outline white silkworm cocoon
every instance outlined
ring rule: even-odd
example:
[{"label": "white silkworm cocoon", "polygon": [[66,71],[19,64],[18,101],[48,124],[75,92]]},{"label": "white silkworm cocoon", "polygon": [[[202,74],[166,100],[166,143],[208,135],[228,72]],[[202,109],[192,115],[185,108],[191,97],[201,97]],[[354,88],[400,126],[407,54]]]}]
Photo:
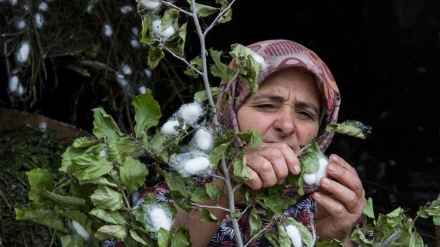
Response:
[{"label": "white silkworm cocoon", "polygon": [[175,30],[173,26],[171,25],[168,26],[162,29],[162,25],[161,27],[162,21],[160,20],[154,20],[152,23],[152,28],[154,33],[159,36],[165,39],[169,38],[170,37],[175,34]]},{"label": "white silkworm cocoon", "polygon": [[18,76],[14,75],[12,76],[11,76],[9,80],[8,87],[10,93],[16,93],[14,92],[18,89],[19,83],[19,81]]},{"label": "white silkworm cocoon", "polygon": [[132,38],[130,41],[131,46],[136,49],[139,49],[140,47],[140,43],[136,38]]},{"label": "white silkworm cocoon", "polygon": [[320,181],[323,177],[327,176],[326,169],[326,168],[328,164],[328,159],[325,157],[320,157],[319,160],[319,168],[317,172],[316,173],[316,178],[315,185],[319,186]]},{"label": "white silkworm cocoon", "polygon": [[152,73],[150,69],[146,68],[145,70],[144,68],[144,72],[147,78],[150,79],[151,79],[152,75]]},{"label": "white silkworm cocoon", "polygon": [[116,76],[116,80],[121,88],[123,89],[128,85],[128,81],[126,80],[124,75],[119,73]]},{"label": "white silkworm cocoon", "polygon": [[15,56],[17,62],[21,64],[22,63],[26,62],[28,59],[31,51],[31,47],[30,46],[29,41],[25,40],[21,42],[20,48],[16,51]]},{"label": "white silkworm cocoon", "polygon": [[48,4],[45,2],[41,2],[38,6],[38,10],[40,11],[44,11],[43,12],[48,10]]},{"label": "white silkworm cocoon", "polygon": [[132,73],[132,67],[130,65],[126,64],[124,64],[121,68],[122,73],[126,75],[131,75]]},{"label": "white silkworm cocoon", "polygon": [[12,5],[10,6],[15,6],[18,2],[18,0],[9,0],[9,3]]},{"label": "white silkworm cocoon", "polygon": [[36,27],[39,29],[41,29],[43,25],[44,21],[43,17],[41,13],[37,12],[34,17]]},{"label": "white silkworm cocoon", "polygon": [[316,174],[314,173],[304,173],[303,176],[304,183],[309,184],[307,185],[311,185],[315,183],[316,181]]},{"label": "white silkworm cocoon", "polygon": [[75,231],[75,233],[81,236],[84,240],[88,240],[90,236],[90,234],[86,231],[84,227],[76,221],[74,220],[72,220],[71,223],[72,227]]},{"label": "white silkworm cocoon", "polygon": [[130,5],[125,5],[121,7],[120,10],[122,14],[126,14],[133,11],[134,10],[132,6]]},{"label": "white silkworm cocoon", "polygon": [[16,95],[19,96],[23,95],[25,91],[22,85],[20,84],[19,83],[16,93]]},{"label": "white silkworm cocoon", "polygon": [[195,143],[198,148],[204,151],[206,151],[210,150],[213,144],[213,137],[206,129],[200,128],[202,129],[198,129],[193,138]]},{"label": "white silkworm cocoon", "polygon": [[39,123],[39,128],[44,131],[45,130],[47,129],[47,123],[43,121]]},{"label": "white silkworm cocoon", "polygon": [[24,30],[22,29],[26,28],[27,25],[26,20],[21,20],[16,23],[16,28],[19,30]]},{"label": "white silkworm cocoon", "polygon": [[166,135],[170,135],[174,136],[179,134],[178,129],[177,131],[175,127],[177,127],[179,126],[179,122],[176,120],[169,120],[162,126],[161,131],[162,133]]},{"label": "white silkworm cocoon", "polygon": [[183,105],[180,109],[180,115],[184,120],[186,122],[190,124],[196,122],[203,113],[203,110],[200,103],[194,102],[195,103],[191,103]]},{"label": "white silkworm cocoon", "polygon": [[131,30],[133,35],[137,37],[138,37],[139,33],[139,28],[135,27],[134,26]]},{"label": "white silkworm cocoon", "polygon": [[183,170],[189,174],[191,175],[195,175],[205,170],[209,167],[210,167],[210,162],[208,158],[206,157],[197,157],[187,161],[183,166]]},{"label": "white silkworm cocoon", "polygon": [[140,3],[143,6],[148,9],[154,10],[159,8],[161,6],[161,2],[160,1],[148,0],[141,0]]},{"label": "white silkworm cocoon", "polygon": [[302,246],[302,242],[300,233],[297,227],[292,225],[289,225],[285,227],[288,237],[290,238],[292,242],[294,247],[300,247]]},{"label": "white silkworm cocoon", "polygon": [[113,33],[112,27],[109,24],[105,24],[103,27],[103,32],[106,37],[111,37]]},{"label": "white silkworm cocoon", "polygon": [[170,230],[171,226],[171,222],[170,220],[163,209],[158,207],[153,209],[150,212],[150,217],[154,230],[158,231],[160,228],[164,228],[166,230]]},{"label": "white silkworm cocoon", "polygon": [[140,85],[139,90],[141,94],[145,94],[146,92],[147,91],[145,86],[141,86]]}]

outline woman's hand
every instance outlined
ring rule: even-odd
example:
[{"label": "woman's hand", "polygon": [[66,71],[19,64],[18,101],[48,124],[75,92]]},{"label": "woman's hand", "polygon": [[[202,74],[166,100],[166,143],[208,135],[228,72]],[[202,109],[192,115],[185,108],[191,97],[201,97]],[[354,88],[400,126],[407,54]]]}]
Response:
[{"label": "woman's hand", "polygon": [[366,204],[365,192],[360,179],[355,169],[344,160],[336,155],[332,154],[329,160],[329,164],[327,167],[327,175],[331,178],[323,178],[320,182],[320,191],[313,194],[313,197],[317,203],[316,223],[317,227],[317,232],[320,241],[329,241],[334,238],[339,240],[347,246],[352,246],[348,236],[357,221],[361,216]]},{"label": "woman's hand", "polygon": [[257,148],[249,148],[245,150],[246,154],[246,163],[247,169],[253,179],[244,181],[251,189],[256,190],[266,187],[272,186],[276,184],[282,184],[285,180],[289,173],[289,172],[296,175],[300,173],[300,163],[294,151],[286,143],[266,143],[262,142]]}]

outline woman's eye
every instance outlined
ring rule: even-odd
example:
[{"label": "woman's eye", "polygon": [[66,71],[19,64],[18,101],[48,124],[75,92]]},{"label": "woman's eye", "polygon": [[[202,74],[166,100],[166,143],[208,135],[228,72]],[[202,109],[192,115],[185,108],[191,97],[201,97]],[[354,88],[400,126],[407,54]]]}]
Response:
[{"label": "woman's eye", "polygon": [[313,119],[311,120],[315,119],[315,115],[309,112],[305,111],[301,112],[298,113],[305,118],[309,119]]},{"label": "woman's eye", "polygon": [[269,104],[262,104],[255,106],[260,109],[274,109],[276,108],[275,105]]}]

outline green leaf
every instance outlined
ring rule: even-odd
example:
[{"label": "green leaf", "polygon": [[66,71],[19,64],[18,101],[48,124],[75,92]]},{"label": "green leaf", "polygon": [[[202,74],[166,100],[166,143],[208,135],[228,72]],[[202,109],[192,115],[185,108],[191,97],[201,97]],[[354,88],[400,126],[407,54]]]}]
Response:
[{"label": "green leaf", "polygon": [[220,197],[221,193],[221,189],[216,185],[211,183],[208,183],[204,185],[206,191],[209,196],[213,201],[215,203],[217,203]]},{"label": "green leaf", "polygon": [[315,140],[312,140],[309,144],[311,145],[309,146],[303,150],[302,154],[300,154],[299,159],[299,160],[301,164],[301,170],[305,173],[315,173],[319,168],[320,167],[319,162],[319,158],[324,156],[318,144]]},{"label": "green leaf", "polygon": [[256,196],[256,198],[261,205],[268,211],[267,214],[270,215],[270,212],[274,212],[275,214],[282,215],[288,207],[288,206],[296,204],[295,200],[283,196],[283,189],[284,187],[280,185],[276,185],[271,187],[270,187],[263,190]]},{"label": "green leaf", "polygon": [[208,51],[210,51],[211,58],[213,59],[214,63],[214,64],[211,68],[211,72],[213,76],[219,77],[222,81],[227,82],[229,82],[234,78],[235,74],[232,68],[228,66],[228,65],[221,62],[221,57],[220,59],[221,54],[219,51],[213,50],[212,48]]},{"label": "green leaf", "polygon": [[238,177],[242,178],[246,180],[251,180],[253,179],[248,171],[246,167],[247,167],[245,161],[245,155],[243,151],[240,151],[240,154],[234,159],[233,164],[233,174]]},{"label": "green leaf", "polygon": [[371,197],[367,199],[366,205],[363,211],[363,215],[364,214],[368,217],[372,219],[374,219],[375,218],[374,213],[373,202]]},{"label": "green leaf", "polygon": [[371,127],[365,125],[358,121],[352,120],[348,120],[338,124],[328,124],[326,127],[326,131],[330,132],[334,132],[351,136],[359,138],[364,139],[370,134],[371,134]]},{"label": "green leaf", "polygon": [[210,162],[214,168],[217,167],[218,163],[222,156],[226,151],[233,141],[233,139],[232,138],[228,139],[229,138],[223,138],[227,135],[219,137],[216,137],[214,143],[214,147],[210,154]]},{"label": "green leaf", "polygon": [[[219,11],[219,9],[217,8],[206,5],[196,3],[196,11],[198,15],[202,17],[206,17],[211,15]],[[191,4],[191,1],[188,0],[187,2],[190,4]],[[192,8],[192,5],[191,6]]]},{"label": "green leaf", "polygon": [[258,132],[257,130],[246,130],[248,131],[243,131],[239,132],[236,134],[247,147],[253,148],[259,146],[262,141],[262,137]]},{"label": "green leaf", "polygon": [[147,246],[147,242],[145,242],[139,234],[135,231],[131,229],[132,230],[129,230],[130,235],[134,240],[143,245]]},{"label": "green leaf", "polygon": [[[194,95],[194,101],[199,102],[203,102],[208,100],[208,98],[206,90],[201,90],[203,91],[196,92]],[[210,87],[211,94],[213,97],[217,95],[221,92],[221,89],[218,87]]]},{"label": "green leaf", "polygon": [[135,128],[135,134],[137,138],[141,137],[142,132],[147,132],[149,128],[157,125],[161,116],[161,112],[160,107],[157,101],[153,98],[151,90],[147,89],[146,93],[133,98],[133,104],[135,111],[135,119],[136,123]]},{"label": "green leaf", "polygon": [[265,236],[267,240],[271,243],[273,247],[280,247],[278,240],[278,238],[276,234],[272,232],[265,232],[264,236]]},{"label": "green leaf", "polygon": [[109,147],[108,148],[107,154],[110,161],[113,161],[120,164],[124,162],[125,158],[130,156],[132,157],[136,157],[142,155],[144,150],[127,136],[125,136],[120,138],[114,139],[110,139],[108,142]]},{"label": "green leaf", "polygon": [[66,235],[60,238],[63,247],[83,247],[84,245],[84,240],[81,236],[77,235]]},{"label": "green leaf", "polygon": [[156,47],[149,50],[148,55],[148,64],[152,70],[153,69],[156,68],[156,67],[159,63],[161,59],[165,57],[165,55],[162,50],[162,49]]},{"label": "green leaf", "polygon": [[100,227],[95,234],[95,237],[100,240],[103,240],[108,239],[114,237],[119,240],[123,241],[124,239],[127,235],[126,229],[124,225],[105,225],[101,227]]},{"label": "green leaf", "polygon": [[84,199],[71,196],[65,196],[54,193],[46,190],[42,190],[42,194],[46,197],[59,204],[65,206],[80,207],[84,207],[86,206],[86,202]]},{"label": "green leaf", "polygon": [[230,54],[234,60],[238,67],[238,73],[241,79],[248,84],[251,88],[253,93],[256,93],[258,89],[258,78],[260,74],[263,67],[262,61],[256,59],[257,54],[249,48],[240,44],[234,44],[231,46],[232,50]]},{"label": "green leaf", "polygon": [[108,137],[109,138],[116,138],[121,137],[124,135],[119,129],[119,128],[113,118],[105,112],[103,108],[95,108],[94,110],[93,108],[94,115],[94,119],[93,123],[94,127],[93,130],[93,134],[98,138]]},{"label": "green leaf", "polygon": [[110,211],[102,209],[97,208],[90,211],[90,214],[107,222],[107,223],[114,224],[124,224],[127,222],[126,221],[123,216],[119,211]]},{"label": "green leaf", "polygon": [[150,45],[154,44],[154,43],[156,40],[153,34],[151,26],[152,26],[153,18],[152,20],[152,15],[145,15],[143,18],[142,22],[142,26],[140,42],[144,44]]},{"label": "green leaf", "polygon": [[249,218],[250,226],[250,232],[251,236],[253,236],[257,234],[261,229],[263,224],[260,216],[255,207],[253,207],[250,214]]},{"label": "green leaf", "polygon": [[194,77],[192,78],[197,78],[200,74],[194,69],[196,69],[200,71],[202,68],[202,60],[199,55],[188,62],[194,67],[188,66],[187,68],[184,72],[185,74]]},{"label": "green leaf", "polygon": [[72,164],[70,168],[71,173],[79,180],[88,180],[95,179],[109,173],[113,168],[112,162],[108,161],[104,158],[98,155],[92,153],[87,155],[87,153],[76,157],[72,160]]},{"label": "green leaf", "polygon": [[120,167],[120,174],[123,186],[131,194],[137,191],[144,183],[148,174],[148,170],[147,170],[145,165],[137,160],[134,159],[129,156],[130,157],[127,157],[125,161]]},{"label": "green leaf", "polygon": [[103,185],[115,188],[119,187],[118,186],[116,183],[112,182],[110,182],[107,178],[103,177],[97,177],[99,178],[88,180],[84,180],[80,181],[80,185],[90,184]]},{"label": "green leaf", "polygon": [[181,227],[174,231],[170,232],[171,243],[171,247],[187,247],[191,246],[189,231],[187,227]]},{"label": "green leaf", "polygon": [[210,199],[210,198],[206,191],[204,187],[198,187],[191,196],[191,200],[195,202],[204,202]]},{"label": "green leaf", "polygon": [[91,201],[97,206],[103,209],[107,209],[113,211],[121,209],[125,208],[124,207],[124,202],[123,204],[122,194],[119,193],[105,186],[100,185],[97,190],[93,193],[91,197]]},{"label": "green leaf", "polygon": [[216,216],[212,214],[209,210],[205,208],[202,208],[200,209],[201,213],[201,220],[207,222],[216,222],[218,221]]},{"label": "green leaf", "polygon": [[232,8],[229,8],[221,17],[218,22],[220,23],[224,23],[228,22],[232,20]]},{"label": "green leaf", "polygon": [[78,148],[84,148],[86,149],[93,146],[97,145],[99,141],[96,138],[92,137],[82,137],[75,139],[72,145],[73,147]]},{"label": "green leaf", "polygon": [[170,237],[170,233],[169,231],[162,228],[160,228],[158,232],[158,246],[161,247],[168,247],[168,241]]},{"label": "green leaf", "polygon": [[54,186],[53,179],[51,173],[46,170],[40,168],[36,168],[26,173],[29,183],[30,187],[30,190],[28,194],[29,199],[33,201],[38,204],[44,202],[45,200],[41,193],[42,190],[51,190]]},{"label": "green leaf", "polygon": [[68,231],[65,227],[63,221],[59,218],[57,214],[50,210],[40,209],[36,209],[34,210],[30,208],[25,208],[21,209],[19,208],[15,208],[16,219],[19,220],[26,220],[31,221],[65,233],[68,233]]}]

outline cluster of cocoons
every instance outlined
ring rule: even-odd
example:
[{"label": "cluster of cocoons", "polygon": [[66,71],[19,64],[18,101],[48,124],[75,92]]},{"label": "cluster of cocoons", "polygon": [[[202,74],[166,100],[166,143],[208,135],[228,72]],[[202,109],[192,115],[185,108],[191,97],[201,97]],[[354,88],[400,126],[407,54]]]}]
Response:
[{"label": "cluster of cocoons", "polygon": [[294,247],[301,247],[302,245],[302,241],[301,237],[300,232],[296,226],[292,225],[287,225],[285,228],[287,235],[290,239],[293,244]]},{"label": "cluster of cocoons", "polygon": [[71,225],[75,233],[83,238],[83,239],[87,241],[90,237],[90,234],[86,231],[84,227],[76,221],[74,220],[72,220],[71,223]]},{"label": "cluster of cocoons", "polygon": [[16,75],[14,75],[9,78],[8,89],[10,94],[12,95],[21,96],[25,93],[25,89],[24,88],[20,82],[18,76]]},{"label": "cluster of cocoons", "polygon": [[325,177],[327,175],[326,172],[326,168],[328,164],[328,158],[324,156],[320,157],[319,158],[319,169],[314,173],[304,173],[303,176],[304,183],[308,184],[309,185],[314,185],[319,186],[321,178]]},{"label": "cluster of cocoons", "polygon": [[175,34],[175,30],[173,26],[171,25],[167,26],[162,28],[162,22],[159,18],[158,20],[154,20],[152,23],[152,29],[154,34],[165,40],[174,35]]},{"label": "cluster of cocoons", "polygon": [[171,212],[166,208],[161,206],[160,204],[146,204],[148,205],[143,205],[144,219],[144,221],[149,229],[156,232],[161,228],[162,228],[169,231],[171,227],[173,221]]},{"label": "cluster of cocoons", "polygon": [[204,111],[201,103],[197,102],[192,102],[194,103],[190,103],[182,105],[178,111],[166,122],[164,124],[161,128],[161,132],[166,135],[171,136],[177,136],[179,133],[179,128],[180,124],[177,118],[181,118],[183,121],[182,129],[185,129],[187,125],[196,126],[197,121],[201,118],[204,113]]}]

